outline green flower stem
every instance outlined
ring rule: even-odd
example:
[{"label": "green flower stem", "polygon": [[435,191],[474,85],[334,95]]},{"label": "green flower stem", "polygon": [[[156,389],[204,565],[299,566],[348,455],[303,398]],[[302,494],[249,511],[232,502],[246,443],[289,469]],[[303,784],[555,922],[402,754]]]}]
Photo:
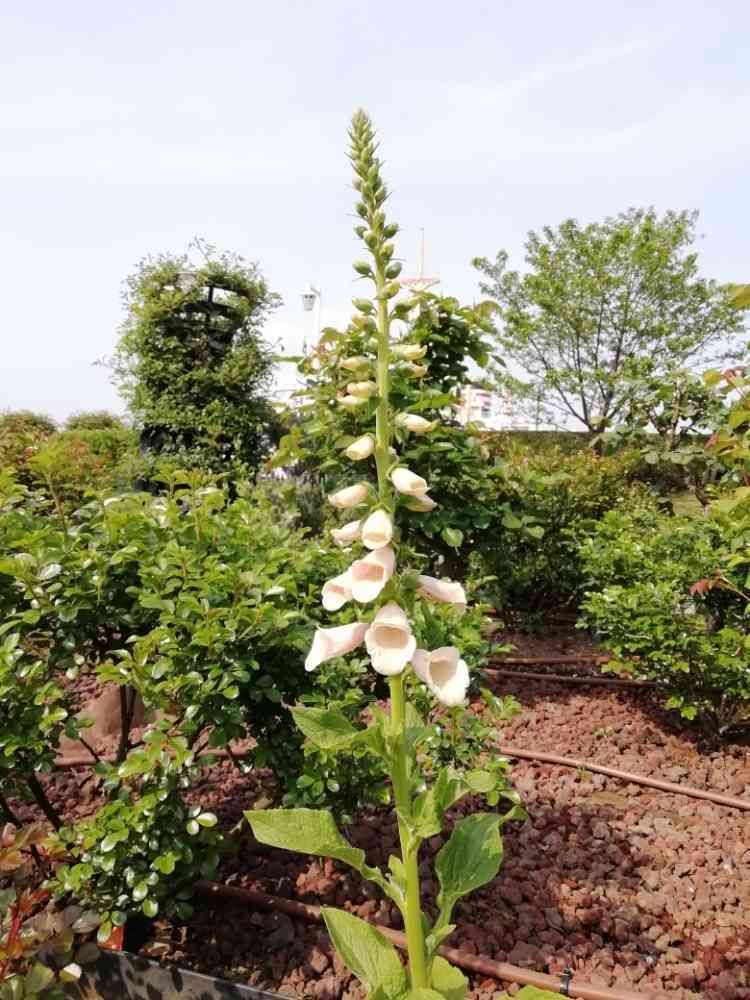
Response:
[{"label": "green flower stem", "polygon": [[411,805],[408,777],[406,753],[404,745],[405,713],[405,701],[402,674],[390,677],[391,711],[391,725],[395,740],[392,780],[398,820],[398,826],[406,883],[406,905],[405,922],[411,983],[413,989],[428,987],[421,908],[421,899],[417,852],[403,817],[408,816]]},{"label": "green flower stem", "polygon": [[375,279],[378,315],[377,320],[377,376],[378,398],[376,414],[376,440],[375,453],[378,481],[378,492],[380,501],[388,504],[391,494],[388,473],[390,458],[389,394],[390,388],[389,364],[390,356],[390,321],[388,311],[388,303],[384,293],[386,282],[383,264],[376,257],[375,264]]}]

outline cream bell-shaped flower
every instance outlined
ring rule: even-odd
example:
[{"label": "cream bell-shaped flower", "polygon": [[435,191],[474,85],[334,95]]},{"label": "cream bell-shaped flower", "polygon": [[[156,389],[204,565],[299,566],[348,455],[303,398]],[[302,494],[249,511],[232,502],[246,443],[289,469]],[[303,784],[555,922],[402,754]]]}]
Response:
[{"label": "cream bell-shaped flower", "polygon": [[414,434],[421,435],[428,433],[437,426],[438,421],[429,421],[419,415],[408,413],[400,413],[395,419],[396,424]]},{"label": "cream bell-shaped flower", "polygon": [[360,536],[361,528],[361,520],[354,520],[344,525],[340,528],[335,528],[331,529],[331,534],[335,542],[341,546],[346,546],[357,540]]},{"label": "cream bell-shaped flower", "polygon": [[337,611],[352,599],[351,578],[350,570],[347,571],[326,582],[322,589],[322,604],[325,610],[330,611]]},{"label": "cream bell-shaped flower", "polygon": [[421,496],[411,497],[406,504],[408,510],[418,512],[429,512],[435,509],[439,504],[426,494]]},{"label": "cream bell-shaped flower", "polygon": [[357,371],[369,366],[370,362],[368,358],[364,356],[354,356],[350,357],[344,358],[339,362],[339,367],[349,371]]},{"label": "cream bell-shaped flower", "polygon": [[347,457],[354,461],[360,461],[365,459],[372,455],[375,445],[374,437],[370,434],[366,434],[353,442],[344,450]]},{"label": "cream bell-shaped flower", "polygon": [[391,472],[390,477],[394,487],[400,493],[409,496],[423,496],[429,488],[427,482],[421,477],[417,475],[407,468],[403,467],[398,467]]},{"label": "cream bell-shaped flower", "polygon": [[354,623],[330,628],[320,628],[316,629],[311,647],[305,662],[305,670],[309,672],[313,670],[322,663],[334,657],[345,655],[361,645],[368,630],[368,623]]},{"label": "cream bell-shaped flower", "polygon": [[406,613],[394,602],[389,602],[379,610],[365,635],[365,644],[374,669],[382,675],[389,676],[400,674],[413,657],[416,649],[416,643]]},{"label": "cream bell-shaped flower", "polygon": [[404,364],[402,367],[403,372],[409,377],[418,378],[424,376],[428,370],[428,366],[424,365],[418,365],[410,362]]},{"label": "cream bell-shaped flower", "polygon": [[460,657],[459,649],[452,646],[438,648],[431,652],[417,648],[412,660],[412,665],[416,674],[442,704],[448,707],[455,707],[464,703],[470,680],[467,664]]},{"label": "cream bell-shaped flower", "polygon": [[395,567],[395,555],[393,549],[389,546],[385,546],[369,553],[366,557],[355,561],[350,568],[352,597],[360,603],[367,603],[376,599],[393,574]]},{"label": "cream bell-shaped flower", "polygon": [[459,583],[454,581],[438,579],[430,576],[420,575],[417,579],[417,593],[424,598],[446,603],[466,606],[467,600],[463,586]]},{"label": "cream bell-shaped flower", "polygon": [[352,396],[359,398],[368,399],[377,393],[377,386],[375,382],[368,380],[367,381],[353,382],[347,384],[347,393]]},{"label": "cream bell-shaped flower", "polygon": [[367,400],[365,397],[360,397],[352,395],[345,395],[337,398],[336,402],[341,406],[348,410],[352,411],[366,404]]},{"label": "cream bell-shaped flower", "polygon": [[416,344],[403,344],[391,346],[391,353],[397,358],[413,362],[422,358],[427,354],[427,347]]},{"label": "cream bell-shaped flower", "polygon": [[362,542],[368,549],[376,550],[390,544],[393,534],[393,521],[391,515],[383,509],[377,509],[367,517],[363,525],[361,534]]},{"label": "cream bell-shaped flower", "polygon": [[339,509],[346,509],[354,507],[364,502],[369,494],[370,488],[368,483],[359,483],[352,486],[347,487],[328,495],[328,500],[333,506]]}]

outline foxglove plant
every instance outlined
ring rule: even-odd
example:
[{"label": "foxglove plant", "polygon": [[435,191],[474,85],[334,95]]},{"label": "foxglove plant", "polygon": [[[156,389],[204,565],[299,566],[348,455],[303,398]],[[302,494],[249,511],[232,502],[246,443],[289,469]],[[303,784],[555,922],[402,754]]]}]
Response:
[{"label": "foxglove plant", "polygon": [[[395,433],[428,434],[436,424],[411,413],[393,413],[390,404],[391,372],[409,367],[409,375],[422,376],[425,366],[413,364],[426,354],[422,345],[391,343],[391,322],[408,316],[409,303],[392,303],[400,290],[400,264],[393,259],[396,224],[387,222],[383,208],[387,193],[381,177],[373,130],[367,114],[357,111],[350,130],[351,156],[359,199],[355,208],[362,221],[356,229],[371,259],[355,262],[354,270],[374,284],[374,299],[355,298],[356,322],[372,353],[333,359],[332,370],[341,377],[338,405],[357,413],[363,424],[374,415],[374,430],[365,426],[344,452],[356,464],[375,458],[377,489],[361,481],[328,495],[331,505],[347,512],[359,507],[358,518],[332,531],[333,539],[342,547],[361,543],[365,552],[323,588],[323,607],[335,611],[351,601],[359,606],[356,622],[316,630],[304,667],[311,671],[325,661],[349,653],[364,644],[375,671],[389,679],[390,715],[376,708],[371,726],[359,731],[342,715],[328,709],[301,707],[292,709],[296,724],[311,743],[328,752],[363,747],[384,760],[389,771],[397,815],[401,857],[390,857],[388,874],[366,864],[364,852],[345,841],[329,812],[303,809],[249,811],[246,816],[258,841],[275,846],[339,859],[373,882],[395,903],[403,916],[408,947],[408,970],[404,968],[391,944],[374,928],[349,913],[326,907],[322,912],[338,954],[378,1000],[424,991],[423,1000],[440,995],[456,1000],[465,992],[466,979],[436,952],[454,927],[450,917],[458,899],[496,877],[502,857],[500,826],[522,814],[517,804],[504,816],[474,813],[458,820],[435,862],[440,887],[437,918],[431,923],[421,909],[418,855],[422,841],[441,832],[445,812],[467,793],[488,791],[495,779],[480,770],[460,775],[450,767],[439,772],[432,787],[426,788],[417,767],[417,753],[429,732],[407,694],[406,679],[410,670],[442,705],[454,707],[465,702],[470,672],[453,645],[431,650],[419,648],[412,621],[430,619],[429,602],[440,601],[466,608],[466,595],[460,583],[435,579],[398,566],[400,516],[417,516],[434,508],[426,479],[402,464],[394,448]],[[353,372],[360,381],[345,381]]]}]

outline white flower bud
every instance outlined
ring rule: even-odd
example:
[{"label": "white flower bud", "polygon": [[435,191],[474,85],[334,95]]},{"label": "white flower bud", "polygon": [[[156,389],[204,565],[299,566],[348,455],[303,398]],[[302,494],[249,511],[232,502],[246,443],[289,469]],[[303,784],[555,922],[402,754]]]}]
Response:
[{"label": "white flower bud", "polygon": [[360,537],[361,520],[354,520],[344,525],[340,528],[335,528],[331,529],[331,534],[334,540],[338,545],[343,546],[349,545]]},{"label": "white flower bud", "polygon": [[429,421],[419,415],[408,413],[400,413],[395,419],[396,424],[417,435],[422,435],[434,429],[437,425],[439,421]]},{"label": "white flower bud", "polygon": [[365,397],[359,397],[351,395],[345,395],[336,399],[337,403],[346,409],[350,410],[354,410],[366,404],[367,400]]},{"label": "white flower bud", "polygon": [[426,494],[413,497],[407,501],[406,506],[410,511],[419,512],[430,512],[435,509],[438,505],[433,499]]},{"label": "white flower bud", "polygon": [[349,371],[357,371],[369,366],[370,363],[368,358],[360,355],[345,358],[340,360],[339,367]]},{"label": "white flower bud", "polygon": [[393,521],[389,513],[382,509],[376,509],[364,522],[361,535],[363,544],[369,549],[376,550],[391,543],[393,532]]},{"label": "white flower bud", "polygon": [[375,382],[369,380],[364,381],[348,383],[347,388],[347,393],[352,396],[359,398],[368,399],[377,393],[377,386]]},{"label": "white flower bud", "polygon": [[368,483],[359,483],[352,486],[344,488],[327,496],[329,501],[334,507],[341,509],[346,509],[357,506],[365,501],[370,491],[370,487]]},{"label": "white flower bud", "polygon": [[353,442],[345,449],[345,453],[352,461],[361,461],[371,456],[374,450],[375,445],[375,441],[372,435],[366,434]]},{"label": "white flower bud", "polygon": [[391,480],[396,490],[402,494],[412,496],[422,496],[428,491],[428,484],[423,478],[417,475],[407,468],[403,467],[398,467],[391,472]]},{"label": "white flower bud", "polygon": [[425,598],[441,602],[459,605],[466,607],[467,600],[464,588],[460,583],[448,580],[442,580],[429,576],[420,575],[417,579],[417,591],[419,595]]},{"label": "white flower bud", "polygon": [[405,344],[401,345],[396,345],[391,348],[391,353],[397,358],[412,362],[423,358],[427,352],[427,347],[416,344]]}]

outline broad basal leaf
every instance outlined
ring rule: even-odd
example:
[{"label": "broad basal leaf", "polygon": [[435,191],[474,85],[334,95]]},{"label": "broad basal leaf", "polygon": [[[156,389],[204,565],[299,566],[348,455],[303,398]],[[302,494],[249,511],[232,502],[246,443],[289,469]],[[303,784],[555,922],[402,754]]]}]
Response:
[{"label": "broad basal leaf", "polygon": [[339,909],[323,907],[321,911],[334,947],[346,965],[371,992],[380,991],[385,997],[396,998],[409,991],[406,972],[393,945],[375,928],[359,918]]}]

